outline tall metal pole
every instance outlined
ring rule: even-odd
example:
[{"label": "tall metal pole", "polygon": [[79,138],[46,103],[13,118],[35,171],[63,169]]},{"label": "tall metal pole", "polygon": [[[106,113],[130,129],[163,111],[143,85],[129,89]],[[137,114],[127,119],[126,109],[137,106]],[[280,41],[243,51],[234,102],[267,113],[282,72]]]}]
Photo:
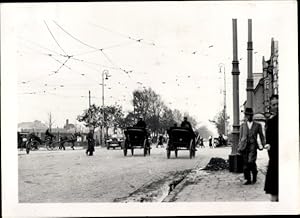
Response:
[{"label": "tall metal pole", "polygon": [[239,116],[240,118],[239,111],[239,73],[240,75],[239,66],[238,57],[237,36],[237,19],[233,19],[233,59],[232,63],[233,69],[232,68],[233,83],[233,132],[232,130],[233,139],[232,154],[236,154],[237,152],[237,147],[239,140],[239,131],[240,125]]},{"label": "tall metal pole", "polygon": [[225,123],[225,127],[224,131],[226,136],[227,136],[227,112],[226,97],[226,80],[225,65],[224,68],[224,111]]},{"label": "tall metal pole", "polygon": [[102,73],[102,106],[104,109],[104,75],[106,71],[104,70]]},{"label": "tall metal pole", "polygon": [[250,19],[248,19],[248,34],[247,53],[247,86],[246,90],[247,94],[247,107],[252,108],[253,108],[253,68],[253,51],[252,32],[252,20]]},{"label": "tall metal pole", "polygon": [[[105,123],[106,122],[105,118],[104,105],[104,85],[105,87],[104,80],[104,75],[108,76],[107,75],[108,71],[107,70],[103,70],[102,73],[102,101],[103,117],[103,127],[101,127],[102,131],[103,134],[103,129],[105,133],[106,126]],[[104,145],[105,143],[105,137],[104,138]],[[102,135],[104,136],[106,135],[104,134]]]},{"label": "tall metal pole", "polygon": [[90,89],[89,92],[89,109],[91,106],[91,100]]},{"label": "tall metal pole", "polygon": [[239,142],[240,126],[239,115],[240,117],[239,110],[239,73],[240,75],[238,57],[237,36],[237,21],[236,19],[232,19],[233,29],[233,56],[232,67],[233,85],[233,120],[232,141],[232,150],[230,155],[229,156],[229,171],[239,173],[243,171],[243,161],[242,157],[237,151],[238,144]]},{"label": "tall metal pole", "polygon": [[224,96],[224,135],[227,135],[227,113],[226,109],[227,111],[226,104],[226,80],[225,65],[222,63],[219,64],[220,72],[221,74],[221,69],[223,66],[224,80],[224,88],[223,92]]}]

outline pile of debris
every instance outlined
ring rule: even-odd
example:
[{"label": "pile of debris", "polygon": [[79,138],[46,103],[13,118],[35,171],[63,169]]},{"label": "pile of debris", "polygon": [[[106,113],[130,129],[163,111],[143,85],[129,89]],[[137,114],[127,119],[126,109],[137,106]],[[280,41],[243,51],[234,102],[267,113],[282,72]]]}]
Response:
[{"label": "pile of debris", "polygon": [[229,165],[228,161],[225,160],[221,158],[215,157],[213,158],[211,158],[209,162],[203,170],[206,170],[215,171],[229,169]]}]

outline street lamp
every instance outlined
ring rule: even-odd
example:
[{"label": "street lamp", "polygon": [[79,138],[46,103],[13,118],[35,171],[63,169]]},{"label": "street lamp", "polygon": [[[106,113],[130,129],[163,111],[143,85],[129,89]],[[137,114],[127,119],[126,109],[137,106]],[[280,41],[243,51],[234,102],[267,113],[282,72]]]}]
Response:
[{"label": "street lamp", "polygon": [[[105,85],[104,80],[104,76],[106,80],[107,80],[109,76],[108,71],[109,70],[103,70],[102,73],[102,85],[101,83],[102,87],[102,102],[103,118],[103,125],[104,129],[106,128],[105,123],[105,119],[104,104],[104,87]],[[102,128],[101,126],[101,130],[102,136],[104,136],[103,129]],[[105,136],[104,138],[104,140],[103,140],[103,137],[100,138],[102,138],[103,141],[102,141],[101,143],[102,145],[102,142],[104,141],[104,144],[105,144]]]},{"label": "street lamp", "polygon": [[226,79],[225,68],[225,64],[221,63],[219,65],[220,74],[222,72],[221,69],[223,66],[224,78],[224,91],[223,89],[224,97],[224,135],[227,135],[227,120],[226,105]]},{"label": "street lamp", "polygon": [[105,75],[105,79],[108,80],[109,74],[108,75],[108,70],[103,70],[102,73],[102,85],[101,83],[102,87],[102,105],[104,109],[104,85],[105,87],[104,81],[104,77]]}]

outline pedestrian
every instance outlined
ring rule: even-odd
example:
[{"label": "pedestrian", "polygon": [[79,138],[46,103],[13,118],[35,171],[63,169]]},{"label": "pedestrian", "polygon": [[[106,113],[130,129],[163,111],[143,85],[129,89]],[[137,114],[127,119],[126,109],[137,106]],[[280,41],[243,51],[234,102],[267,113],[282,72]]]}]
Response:
[{"label": "pedestrian", "polygon": [[266,193],[271,195],[271,201],[278,201],[278,179],[279,181],[278,174],[279,176],[278,171],[279,167],[278,162],[279,157],[278,156],[278,101],[278,95],[273,95],[270,100],[271,106],[270,111],[271,109],[272,116],[267,120],[266,125],[266,143],[265,148],[268,150],[269,160],[266,176],[264,190]]},{"label": "pedestrian", "polygon": [[158,146],[163,147],[163,137],[164,136],[160,135],[158,140],[158,144],[157,144],[156,148],[158,148]]},{"label": "pedestrian", "polygon": [[[243,159],[243,167],[244,177],[247,181],[243,185],[255,184],[257,180],[257,172],[258,174],[256,162],[257,156],[257,149],[258,149],[262,150],[265,143],[265,138],[263,134],[262,127],[259,123],[253,121],[253,112],[252,108],[246,108],[245,111],[245,118],[246,118],[245,122],[241,124],[240,131],[240,138],[238,146],[238,152],[242,155]],[[259,134],[262,145],[258,144],[257,137]],[[252,182],[251,179],[251,172],[252,174]]]},{"label": "pedestrian", "polygon": [[213,148],[212,145],[212,136],[209,136],[209,147],[212,148]]},{"label": "pedestrian", "polygon": [[218,146],[222,146],[225,145],[225,141],[222,134],[220,134],[218,138],[219,144],[218,142]]},{"label": "pedestrian", "polygon": [[65,150],[65,148],[64,144],[66,140],[67,137],[60,137],[59,148],[60,151],[61,149]]},{"label": "pedestrian", "polygon": [[93,129],[90,129],[89,133],[87,135],[88,146],[86,151],[86,155],[91,156],[93,156],[93,152],[95,151],[94,146],[95,143],[94,136],[93,137],[94,133]]},{"label": "pedestrian", "polygon": [[202,148],[206,147],[204,146],[203,137],[201,137],[200,140],[200,148],[204,147]]}]

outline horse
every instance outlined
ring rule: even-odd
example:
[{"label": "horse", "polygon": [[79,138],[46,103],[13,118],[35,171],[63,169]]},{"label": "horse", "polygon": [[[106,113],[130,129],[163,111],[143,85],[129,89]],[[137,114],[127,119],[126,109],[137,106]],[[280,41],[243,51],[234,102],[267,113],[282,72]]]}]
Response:
[{"label": "horse", "polygon": [[79,137],[81,136],[80,132],[76,132],[74,133],[69,136],[64,136],[60,137],[60,144],[59,148],[61,151],[61,149],[65,150],[65,148],[64,144],[67,143],[72,143],[71,149],[72,148],[74,150],[75,143],[77,140],[78,135]]}]

